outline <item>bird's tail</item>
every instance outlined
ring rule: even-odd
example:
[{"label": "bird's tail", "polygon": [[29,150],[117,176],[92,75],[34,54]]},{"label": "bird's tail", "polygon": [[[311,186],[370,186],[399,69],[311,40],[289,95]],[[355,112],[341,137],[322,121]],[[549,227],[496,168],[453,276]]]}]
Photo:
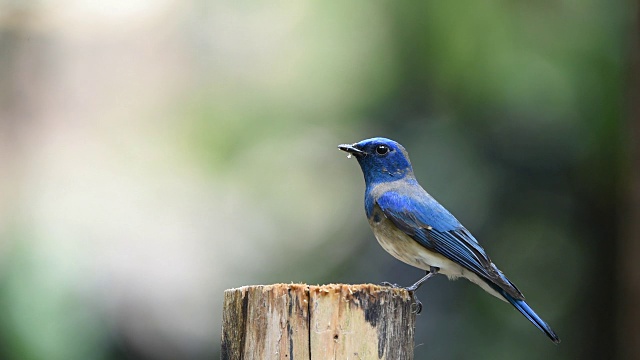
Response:
[{"label": "bird's tail", "polygon": [[560,342],[559,338],[547,323],[540,318],[531,308],[524,300],[515,299],[515,298],[505,292],[504,290],[500,289],[499,293],[521,313],[539,329],[543,332],[556,344]]}]

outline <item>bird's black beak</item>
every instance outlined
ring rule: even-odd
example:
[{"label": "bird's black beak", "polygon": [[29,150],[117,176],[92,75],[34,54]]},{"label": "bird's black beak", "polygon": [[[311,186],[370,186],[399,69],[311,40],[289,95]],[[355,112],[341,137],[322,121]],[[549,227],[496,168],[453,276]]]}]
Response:
[{"label": "bird's black beak", "polygon": [[338,146],[339,149],[357,157],[363,156],[367,153],[363,151],[353,146],[355,145],[343,144]]}]

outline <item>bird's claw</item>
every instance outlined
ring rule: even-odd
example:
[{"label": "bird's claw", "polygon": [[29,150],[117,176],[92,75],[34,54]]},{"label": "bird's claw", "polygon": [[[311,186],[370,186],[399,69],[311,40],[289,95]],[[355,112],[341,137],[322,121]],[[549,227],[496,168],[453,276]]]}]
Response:
[{"label": "bird's claw", "polygon": [[413,298],[414,302],[412,305],[412,310],[414,305],[415,305],[415,313],[419,315],[421,312],[423,308],[422,302],[418,300],[414,293]]},{"label": "bird's claw", "polygon": [[422,302],[418,299],[415,293],[415,291],[419,287],[414,284],[414,285],[407,287],[400,286],[400,285],[388,282],[385,282],[387,281],[381,283],[382,286],[387,286],[396,289],[403,289],[409,292],[411,295],[414,301],[411,306],[413,312],[414,310],[416,314],[420,314],[423,308]]},{"label": "bird's claw", "polygon": [[403,287],[397,284],[388,282],[384,281],[386,282],[382,282],[381,285],[384,286],[395,288],[403,288]]},{"label": "bird's claw", "polygon": [[414,283],[414,285],[407,287],[404,289],[410,292],[415,292],[417,290],[418,286],[417,287]]}]

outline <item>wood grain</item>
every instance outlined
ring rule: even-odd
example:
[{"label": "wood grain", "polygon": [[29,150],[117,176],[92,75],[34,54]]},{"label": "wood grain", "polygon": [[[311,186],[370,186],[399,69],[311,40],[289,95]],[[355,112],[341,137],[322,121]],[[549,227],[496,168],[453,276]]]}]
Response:
[{"label": "wood grain", "polygon": [[415,316],[413,299],[406,290],[368,284],[360,285],[335,284],[319,286],[310,286],[302,284],[274,284],[242,287],[225,291],[224,302],[222,345],[222,360],[255,359],[285,359],[289,360],[326,359],[413,359]]}]

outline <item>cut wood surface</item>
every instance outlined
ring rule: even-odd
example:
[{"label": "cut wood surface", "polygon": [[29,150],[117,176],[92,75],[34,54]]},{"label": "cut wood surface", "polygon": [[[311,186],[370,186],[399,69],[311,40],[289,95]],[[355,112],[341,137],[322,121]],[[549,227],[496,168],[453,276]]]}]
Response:
[{"label": "cut wood surface", "polygon": [[301,284],[276,284],[249,286],[226,290],[224,296],[222,360],[253,359],[387,359],[392,360],[413,359],[415,316],[415,305],[410,294],[405,290],[369,284],[359,285],[334,284],[319,286],[312,286]]}]

